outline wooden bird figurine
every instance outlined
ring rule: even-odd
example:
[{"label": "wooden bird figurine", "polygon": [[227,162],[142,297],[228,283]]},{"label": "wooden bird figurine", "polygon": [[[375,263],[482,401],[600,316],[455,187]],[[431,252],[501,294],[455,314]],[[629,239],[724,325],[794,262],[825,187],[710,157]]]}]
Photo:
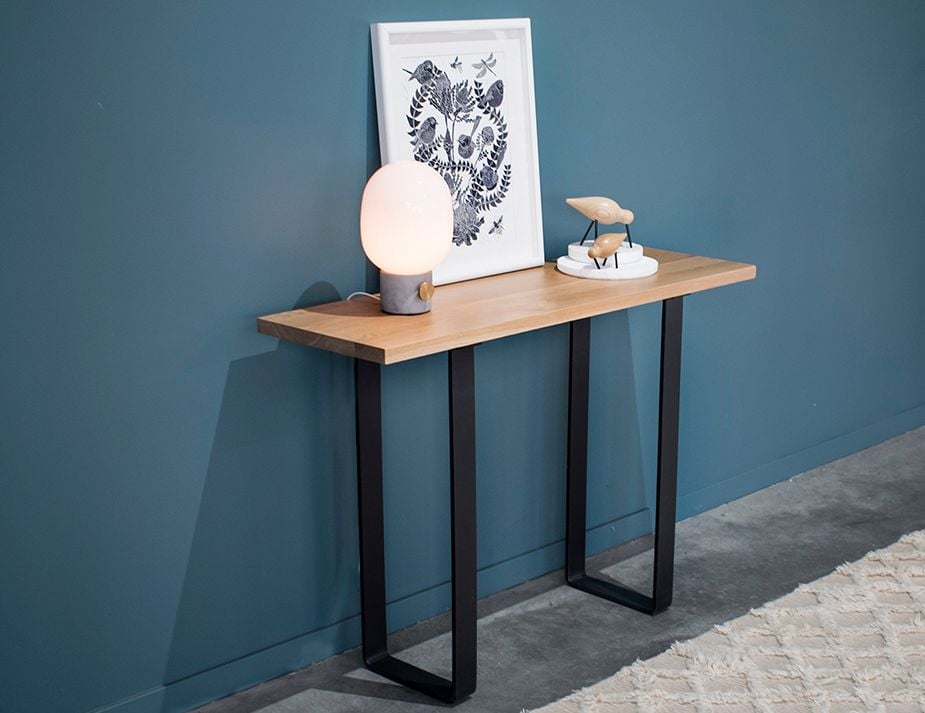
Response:
[{"label": "wooden bird figurine", "polygon": [[622,208],[616,201],[605,197],[597,196],[588,196],[590,197],[567,198],[565,202],[574,208],[592,221],[579,243],[583,245],[593,226],[595,233],[595,241],[598,237],[598,223],[608,225],[619,222],[624,224],[627,228],[627,236],[630,246],[632,246],[632,240],[629,233],[629,225],[634,221],[634,213],[630,210]]},{"label": "wooden bird figurine", "polygon": [[596,238],[594,242],[588,249],[588,256],[592,258],[597,268],[601,270],[601,265],[597,262],[600,258],[603,262],[605,267],[607,259],[613,255],[615,267],[619,267],[617,260],[617,252],[624,239],[628,236],[624,233],[605,233]]}]

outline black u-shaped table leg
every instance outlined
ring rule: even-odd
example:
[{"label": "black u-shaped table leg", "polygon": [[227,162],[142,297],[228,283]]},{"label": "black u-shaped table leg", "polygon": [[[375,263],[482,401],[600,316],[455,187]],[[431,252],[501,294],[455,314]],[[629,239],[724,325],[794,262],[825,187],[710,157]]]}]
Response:
[{"label": "black u-shaped table leg", "polygon": [[672,600],[675,527],[681,342],[683,307],[683,296],[662,301],[662,310],[657,482],[654,566],[651,597],[610,580],[587,575],[585,567],[586,556],[587,444],[590,344],[590,318],[570,322],[570,356],[567,467],[566,542],[566,580],[572,587],[648,614],[656,614],[668,608]]},{"label": "black u-shaped table leg", "polygon": [[471,694],[476,689],[476,600],[477,596],[475,414],[474,387],[474,347],[469,345],[448,352],[451,470],[452,624],[452,679],[448,680],[392,656],[388,652],[386,609],[382,468],[381,373],[379,363],[355,359],[356,415],[362,640],[363,658],[368,668],[376,673],[447,703],[454,703]]}]

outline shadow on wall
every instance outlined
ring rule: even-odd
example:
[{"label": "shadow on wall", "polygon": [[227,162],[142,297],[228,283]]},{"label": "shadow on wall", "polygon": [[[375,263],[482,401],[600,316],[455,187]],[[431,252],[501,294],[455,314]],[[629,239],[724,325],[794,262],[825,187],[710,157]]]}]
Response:
[{"label": "shadow on wall", "polygon": [[[241,686],[241,677],[232,670],[199,687],[199,675],[233,662],[356,615],[359,611],[352,359],[280,341],[274,351],[230,362],[163,680],[162,712],[185,710],[207,690],[223,696]],[[367,84],[367,176],[380,166],[371,48]],[[342,299],[332,284],[319,281],[306,290],[292,308],[306,307]],[[320,644],[334,653],[351,644],[355,626],[334,627],[330,642]],[[366,261],[365,289],[378,291],[378,270]]]},{"label": "shadow on wall", "polygon": [[[336,626],[359,611],[352,360],[280,341],[274,351],[235,361],[230,364],[164,676],[163,713],[186,710],[191,704],[228,694],[251,682],[297,668],[305,659],[282,660],[280,652],[261,662],[256,654],[318,630],[325,631],[316,660],[354,646],[357,626]],[[568,330],[559,327],[483,345],[477,353],[479,428],[479,563],[482,594],[497,591],[561,567],[563,554]],[[625,312],[594,320],[591,417],[589,428],[589,492],[600,494],[588,504],[589,550],[595,551],[650,531],[637,410],[630,332]],[[420,482],[416,469],[390,466],[393,479],[412,478],[407,486],[437,488],[428,498],[439,502],[448,481],[444,476]],[[318,283],[304,293],[295,308],[338,300],[339,296],[329,283]],[[405,572],[397,588],[434,588],[435,581],[417,582],[402,555],[392,569]],[[419,526],[430,537],[445,537],[443,508]],[[370,694],[367,686],[342,680],[320,686],[341,693]],[[392,523],[391,538],[400,544],[414,533]],[[446,583],[437,587],[437,610],[450,605]],[[447,565],[446,547],[430,548]],[[435,612],[418,610],[406,624]],[[406,554],[412,546],[406,540],[399,550]],[[424,470],[446,471],[434,463]],[[432,388],[420,396],[432,401]]]},{"label": "shadow on wall", "polygon": [[[282,342],[272,351],[230,363],[164,677],[167,688],[162,710],[185,709],[189,697],[173,683],[261,650],[358,613],[355,470],[352,363],[347,358]],[[341,299],[330,283],[317,283],[303,293],[295,308]]]}]

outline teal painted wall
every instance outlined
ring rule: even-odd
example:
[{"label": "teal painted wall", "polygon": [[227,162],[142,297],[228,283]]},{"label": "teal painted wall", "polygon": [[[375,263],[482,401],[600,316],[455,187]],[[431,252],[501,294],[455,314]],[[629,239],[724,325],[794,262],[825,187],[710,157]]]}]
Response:
[{"label": "teal painted wall", "polygon": [[[546,251],[553,258],[583,227],[562,197],[597,192],[616,196],[638,213],[634,234],[645,244],[755,262],[760,279],[686,301],[679,515],[690,515],[925,422],[925,280],[925,43],[925,4],[918,2],[769,1],[543,2],[471,0],[462,11],[440,2],[176,2],[37,3],[23,0],[0,5],[2,241],[0,245],[0,708],[4,713],[180,710],[353,646],[359,641],[351,364],[345,359],[275,342],[254,332],[256,315],[336,298],[366,286],[367,273],[356,230],[361,189],[378,160],[367,27],[375,20],[532,16]],[[480,346],[477,353],[480,593],[486,594],[561,566],[567,329],[556,328]],[[393,627],[434,614],[448,605],[446,361],[432,357],[385,370],[388,586]],[[602,449],[591,453],[590,547],[599,551],[650,529],[656,413],[658,309],[654,306],[594,320],[592,441],[605,442],[602,415],[617,413],[622,433],[614,462]]]}]

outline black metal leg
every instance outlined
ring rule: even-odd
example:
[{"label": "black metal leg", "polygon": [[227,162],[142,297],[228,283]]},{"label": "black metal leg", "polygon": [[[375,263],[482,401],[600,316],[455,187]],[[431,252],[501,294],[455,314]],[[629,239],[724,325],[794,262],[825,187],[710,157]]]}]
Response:
[{"label": "black metal leg", "polygon": [[387,648],[384,545],[381,420],[381,373],[379,364],[356,359],[355,365],[357,462],[358,480],[358,518],[359,530],[362,644],[364,660],[370,666],[387,655]]},{"label": "black metal leg", "polygon": [[570,322],[570,348],[568,418],[566,517],[566,577],[569,584],[575,585],[585,574],[587,463],[587,444],[590,344],[590,318]]},{"label": "black metal leg", "polygon": [[361,612],[363,657],[370,670],[447,703],[454,703],[471,694],[476,689],[476,584],[477,580],[476,535],[474,356],[473,346],[468,346],[449,352],[449,389],[451,468],[452,616],[452,679],[448,680],[391,656],[387,650],[382,473],[381,401],[381,369],[379,364],[358,359],[355,363],[360,555]]},{"label": "black metal leg", "polygon": [[655,614],[667,609],[672,600],[676,497],[681,341],[683,309],[683,296],[662,301],[662,320],[656,511],[654,566],[651,597],[614,582],[588,575],[585,570],[587,475],[587,442],[590,342],[590,319],[584,319],[570,324],[570,355],[566,519],[566,580],[575,588],[646,613]]},{"label": "black metal leg", "polygon": [[475,692],[477,676],[477,541],[475,411],[474,348],[469,346],[450,351],[448,356],[449,366],[450,440],[451,460],[452,624],[453,701],[458,700]]},{"label": "black metal leg", "polygon": [[592,228],[595,224],[595,220],[592,220],[589,224],[589,225],[579,244],[583,245],[585,240],[586,240]]},{"label": "black metal leg", "polygon": [[653,614],[667,609],[672,602],[677,482],[682,321],[683,315],[683,296],[663,301],[662,316],[657,481],[655,539],[654,549],[655,565],[653,577]]}]

